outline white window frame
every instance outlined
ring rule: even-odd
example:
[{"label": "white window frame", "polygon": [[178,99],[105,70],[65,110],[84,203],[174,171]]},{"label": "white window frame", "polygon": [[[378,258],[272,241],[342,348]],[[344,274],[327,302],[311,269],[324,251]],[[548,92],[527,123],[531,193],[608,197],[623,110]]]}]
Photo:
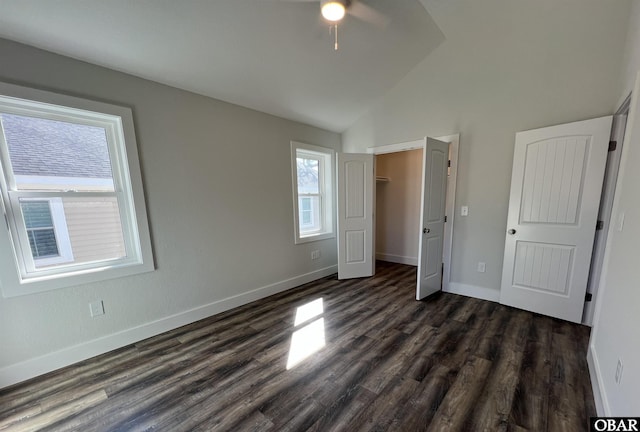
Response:
[{"label": "white window frame", "polygon": [[[73,262],[74,258],[71,246],[62,199],[53,197],[55,198],[33,198],[23,199],[22,202],[29,201],[44,201],[48,202],[55,235],[56,243],[59,255],[54,257],[34,258],[35,263],[39,266],[45,266]],[[25,232],[27,231],[25,226]]]},{"label": "white window frame", "polygon": [[131,108],[63,95],[0,82],[0,113],[24,115],[100,127],[105,129],[113,175],[114,188],[111,194],[117,198],[126,253],[125,258],[77,264],[58,265],[51,268],[37,269],[31,253],[20,208],[20,199],[60,199],[60,210],[64,216],[62,205],[64,196],[83,197],[104,197],[106,192],[72,191],[55,192],[17,190],[4,133],[0,129],[0,173],[1,207],[7,222],[7,230],[0,229],[0,288],[4,297],[13,297],[137,274],[154,270],[154,265],[135,135]]},{"label": "white window frame", "polygon": [[[335,151],[332,149],[303,143],[294,141],[291,141],[291,157],[294,213],[294,242],[298,244],[314,241],[335,238],[334,190],[335,166]],[[299,206],[299,200],[297,174],[297,157],[316,159],[320,160],[319,169],[319,194],[306,194],[302,196],[314,196],[318,195],[320,200],[320,229],[314,232],[300,233]]]}]

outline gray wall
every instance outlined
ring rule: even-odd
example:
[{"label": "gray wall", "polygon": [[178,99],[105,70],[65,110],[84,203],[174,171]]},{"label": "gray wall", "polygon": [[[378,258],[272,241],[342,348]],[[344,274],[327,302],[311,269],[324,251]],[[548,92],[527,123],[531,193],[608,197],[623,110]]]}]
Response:
[{"label": "gray wall", "polygon": [[[289,279],[337,264],[335,239],[294,246],[290,150],[290,139],[340,150],[340,135],[183,91],[4,40],[0,40],[0,80],[133,107],[135,123],[157,270],[152,273],[14,298],[0,298],[0,384],[12,378],[16,369],[26,376],[47,362],[54,366],[108,349],[128,339],[147,336],[148,332],[179,324],[185,319],[207,312],[196,308],[214,303],[232,297],[230,305],[259,294],[250,291],[272,284],[283,283],[267,289],[273,291],[296,282]],[[92,319],[89,315],[88,302],[103,299],[106,315]],[[321,249],[321,259],[312,262],[309,254],[312,249]],[[56,358],[37,358],[62,349]],[[246,293],[249,297],[233,297]]]},{"label": "gray wall", "polygon": [[[634,89],[635,95],[628,120],[613,210],[611,228],[608,235],[607,250],[597,300],[589,354],[592,383],[599,391],[602,402],[600,415],[621,416],[637,416],[640,411],[640,282],[640,271],[638,267],[640,260],[640,201],[638,197],[638,186],[640,182],[640,99],[640,86]],[[619,97],[622,101],[631,91],[640,67],[640,2],[635,1],[630,16],[629,32],[626,46]],[[618,360],[623,361],[622,379],[617,384],[615,378]],[[622,231],[617,231],[618,220],[624,212],[624,226]]]},{"label": "gray wall", "polygon": [[[452,265],[451,288],[455,291],[496,299],[499,295],[515,132],[611,114],[619,95],[619,78],[629,5],[627,1],[604,2],[599,0],[463,0],[451,1],[423,0],[447,38],[438,48],[390,91],[368,112],[343,134],[344,151],[363,151],[369,146],[413,140],[425,136],[438,136],[460,132],[460,143]],[[459,217],[460,205],[469,205],[469,217]],[[478,261],[486,262],[486,273],[477,273]]]}]

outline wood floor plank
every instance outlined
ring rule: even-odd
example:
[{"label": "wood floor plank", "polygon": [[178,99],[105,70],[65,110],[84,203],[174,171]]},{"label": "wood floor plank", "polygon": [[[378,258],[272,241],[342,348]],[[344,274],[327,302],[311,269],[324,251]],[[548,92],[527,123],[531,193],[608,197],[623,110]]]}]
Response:
[{"label": "wood floor plank", "polygon": [[472,356],[464,365],[457,376],[455,381],[447,393],[445,398],[437,411],[435,416],[429,426],[428,430],[434,432],[457,430],[463,430],[463,427],[477,400],[491,367],[492,362],[479,357]]},{"label": "wood floor plank", "polygon": [[578,366],[587,366],[581,364],[577,358],[574,344],[575,340],[570,332],[554,333],[552,337],[552,350],[553,354],[552,365],[551,388],[549,403],[554,408],[549,410],[549,421],[548,426],[550,430],[577,431],[588,429],[588,419],[585,402],[579,389],[583,388],[581,381],[585,378],[582,372],[587,369],[578,370]]},{"label": "wood floor plank", "polygon": [[426,431],[442,403],[458,373],[454,372],[444,366],[440,365],[432,369],[403,406],[398,411],[393,422],[389,424],[388,430],[401,432],[406,431]]},{"label": "wood floor plank", "polygon": [[329,409],[325,409],[316,422],[308,430],[308,432],[337,432],[346,430],[345,426],[355,417],[357,416],[379,396],[362,387],[358,386],[354,393],[350,403],[346,405],[344,409],[336,411]]},{"label": "wood floor plank", "polygon": [[61,420],[98,404],[108,398],[104,391],[100,390],[80,397],[51,408],[50,410],[44,411],[37,415],[12,424],[1,430],[9,432],[27,432],[39,430],[46,426],[52,425]]},{"label": "wood floor plank", "polygon": [[510,421],[519,426],[532,431],[547,431],[549,404],[549,394],[551,375],[551,350],[552,322],[551,318],[538,316],[533,317],[528,340],[523,355],[519,377],[519,381],[515,391],[513,404],[510,416]]},{"label": "wood floor plank", "polygon": [[[378,262],[375,277],[340,281],[334,275],[173,330],[0,391],[0,430],[105,431],[381,431],[582,430],[595,409],[585,359],[590,329],[490,302],[441,292],[422,301],[415,301],[416,267]],[[294,367],[286,368],[294,333],[315,320],[321,320],[325,344]],[[295,325],[297,308],[322,298],[323,312],[303,324]]]},{"label": "wood floor plank", "polygon": [[470,420],[471,429],[475,431],[499,431],[507,427],[515,393],[517,388],[523,355],[522,351],[513,349],[510,345],[504,344],[498,357],[493,361],[491,370]]}]

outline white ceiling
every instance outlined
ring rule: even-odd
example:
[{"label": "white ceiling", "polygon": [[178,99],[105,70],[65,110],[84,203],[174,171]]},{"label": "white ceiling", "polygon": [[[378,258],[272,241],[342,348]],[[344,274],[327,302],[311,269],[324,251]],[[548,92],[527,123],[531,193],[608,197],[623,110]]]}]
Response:
[{"label": "white ceiling", "polygon": [[386,27],[375,26],[348,16],[339,28],[340,49],[335,53],[328,25],[320,19],[319,2],[300,2],[275,0],[2,0],[0,16],[0,37],[6,38],[180,88],[272,114],[340,132],[347,128],[379,97],[385,93],[444,40],[443,34],[419,0],[363,0],[366,4],[385,14],[389,21]]}]

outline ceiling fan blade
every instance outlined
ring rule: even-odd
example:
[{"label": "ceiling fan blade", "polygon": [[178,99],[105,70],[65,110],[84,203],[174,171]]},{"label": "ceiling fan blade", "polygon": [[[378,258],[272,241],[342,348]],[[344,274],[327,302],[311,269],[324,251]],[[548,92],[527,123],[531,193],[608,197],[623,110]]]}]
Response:
[{"label": "ceiling fan blade", "polygon": [[365,4],[360,1],[355,1],[347,8],[347,13],[361,20],[375,25],[382,28],[386,27],[390,21],[386,16],[370,6]]}]

